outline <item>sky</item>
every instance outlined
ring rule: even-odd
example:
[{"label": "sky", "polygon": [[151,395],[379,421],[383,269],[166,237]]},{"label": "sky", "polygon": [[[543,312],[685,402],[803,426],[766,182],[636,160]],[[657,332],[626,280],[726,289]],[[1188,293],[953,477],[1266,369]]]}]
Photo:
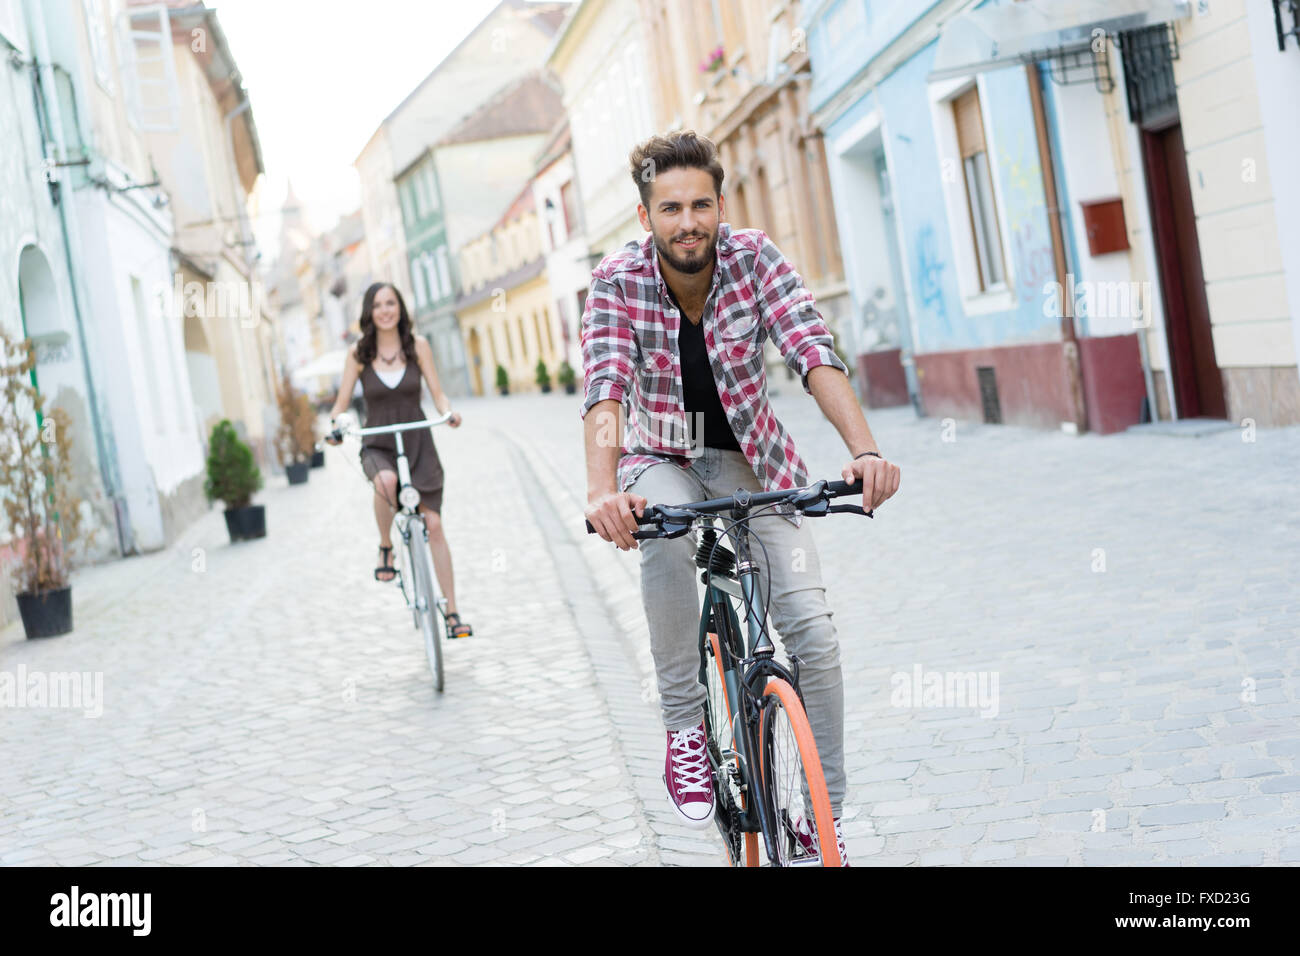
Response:
[{"label": "sky", "polygon": [[324,231],[359,206],[359,184],[352,164],[385,116],[498,4],[497,0],[219,0],[207,0],[216,12],[242,75],[252,106],[266,169],[261,213],[254,225],[264,255],[273,260],[278,252],[279,209],[290,179],[311,228]]}]

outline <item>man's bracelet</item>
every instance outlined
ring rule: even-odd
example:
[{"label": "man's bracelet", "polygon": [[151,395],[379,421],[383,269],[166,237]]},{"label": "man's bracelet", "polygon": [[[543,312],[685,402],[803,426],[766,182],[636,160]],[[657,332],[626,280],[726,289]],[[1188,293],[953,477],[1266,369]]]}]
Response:
[{"label": "man's bracelet", "polygon": [[872,451],[868,451],[855,456],[855,460],[862,457],[868,456],[872,456],[883,459],[883,456],[876,452]]}]

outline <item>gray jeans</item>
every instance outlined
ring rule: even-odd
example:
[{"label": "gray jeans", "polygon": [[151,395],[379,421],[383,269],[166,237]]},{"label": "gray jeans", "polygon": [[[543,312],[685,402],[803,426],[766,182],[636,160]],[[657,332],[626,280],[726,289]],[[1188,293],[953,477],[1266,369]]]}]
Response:
[{"label": "gray jeans", "polygon": [[[843,685],[836,632],[825,596],[819,560],[809,525],[814,519],[805,519],[799,529],[783,517],[768,514],[751,520],[750,528],[766,548],[766,552],[751,538],[752,557],[760,569],[760,598],[764,597],[770,580],[769,634],[774,628],[786,650],[800,658],[799,683],[822,764],[833,811],[838,817],[845,793]],[[702,720],[705,689],[699,680],[698,630],[703,591],[694,559],[696,545],[693,533],[679,538],[640,541],[642,598],[648,622],[664,724],[671,731],[697,726]],[[677,504],[734,494],[738,487],[761,492],[762,486],[742,453],[706,447],[687,470],[669,462],[649,466],[627,490],[646,498],[649,504]]]}]

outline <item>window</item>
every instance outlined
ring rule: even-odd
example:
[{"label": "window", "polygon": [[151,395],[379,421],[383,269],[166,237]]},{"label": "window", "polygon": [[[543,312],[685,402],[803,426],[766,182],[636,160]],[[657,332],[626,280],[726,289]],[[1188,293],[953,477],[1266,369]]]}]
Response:
[{"label": "window", "polygon": [[176,132],[179,128],[179,97],[170,24],[166,6],[159,4],[148,7],[132,8],[122,14],[120,39],[122,67],[128,114],[135,126],[143,132]]},{"label": "window", "polygon": [[429,211],[431,214],[439,211],[440,206],[435,173],[431,162],[423,168],[423,175],[427,182],[427,191],[429,206]]},{"label": "window", "polygon": [[443,298],[444,292],[438,280],[438,276],[434,266],[432,254],[426,250],[420,254],[420,262],[426,278],[431,305],[437,304]]},{"label": "window", "polygon": [[561,202],[563,210],[566,239],[574,235],[578,228],[578,214],[576,204],[576,191],[572,180],[561,186]]},{"label": "window", "polygon": [[403,183],[398,188],[399,201],[404,219],[409,226],[414,222],[415,215],[412,206],[409,184]]},{"label": "window", "polygon": [[991,174],[987,154],[978,90],[973,88],[953,100],[953,110],[964,183],[966,188],[967,210],[976,254],[981,292],[1005,283],[1005,268],[1002,257],[1002,247],[996,212]]},{"label": "window", "polygon": [[411,262],[411,272],[417,308],[423,308],[426,300],[426,294],[424,276],[420,261],[418,257]]},{"label": "window", "polygon": [[411,177],[412,188],[415,199],[415,205],[417,212],[417,218],[421,219],[429,212],[429,204],[424,181],[421,175],[417,173]]},{"label": "window", "polygon": [[96,82],[110,95],[113,91],[112,75],[108,47],[108,30],[105,18],[104,0],[83,0],[82,5],[92,57]]},{"label": "window", "polygon": [[436,251],[436,263],[441,286],[444,290],[444,294],[449,295],[453,292],[452,280],[450,274],[448,249],[446,245],[441,245]]}]

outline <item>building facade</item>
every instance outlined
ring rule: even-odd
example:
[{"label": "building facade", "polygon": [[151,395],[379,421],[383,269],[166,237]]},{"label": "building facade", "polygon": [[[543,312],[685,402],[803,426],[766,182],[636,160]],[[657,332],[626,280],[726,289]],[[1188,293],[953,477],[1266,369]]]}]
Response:
[{"label": "building facade", "polygon": [[566,119],[559,124],[538,160],[538,169],[531,183],[534,207],[538,211],[537,225],[546,259],[545,269],[561,339],[559,354],[579,375],[581,368],[580,327],[591,278],[591,260],[585,227],[580,186],[576,178],[568,123]]},{"label": "building facade", "polygon": [[[522,0],[502,0],[382,122],[355,162],[360,177],[362,210],[373,275],[400,287],[409,305],[419,298],[417,329],[431,342],[444,389],[453,396],[469,392],[469,372],[454,314],[457,287],[455,241],[466,242],[496,219],[531,169],[498,180],[485,209],[471,208],[465,215],[470,224],[461,228],[459,211],[446,207],[459,197],[441,181],[449,179],[492,185],[492,165],[528,159],[503,140],[473,146],[468,138],[458,141],[463,148],[437,152],[433,148],[531,72],[535,72],[568,6],[564,3],[527,3]],[[476,168],[475,150],[489,160],[487,169]],[[418,235],[407,234],[408,222]]]},{"label": "building facade", "polygon": [[639,197],[627,163],[634,145],[654,134],[657,126],[650,79],[652,66],[646,41],[648,25],[641,19],[635,0],[582,1],[571,11],[547,57],[547,66],[562,89],[563,107],[569,121],[574,177],[581,185],[581,210],[589,249],[588,282],[591,269],[603,256],[645,236],[635,213]]},{"label": "building facade", "polygon": [[[1101,8],[986,3],[870,4],[855,0],[809,3],[803,17],[814,67],[811,102],[816,122],[826,128],[837,219],[855,301],[877,303],[865,325],[886,321],[912,333],[915,391],[926,414],[1109,432],[1155,417],[1249,418],[1258,423],[1295,421],[1294,327],[1279,223],[1267,159],[1286,150],[1294,125],[1264,109],[1280,110],[1272,85],[1295,68],[1260,55],[1265,23],[1242,3],[1127,3]],[[1257,82],[1259,69],[1272,69],[1268,85]]]},{"label": "building facade", "polygon": [[537,391],[540,387],[537,381],[538,361],[543,362],[553,385],[559,363],[563,358],[563,340],[546,271],[546,260],[532,186],[529,182],[490,231],[463,246],[459,254],[459,267],[464,287],[456,306],[470,364],[474,394],[488,394],[497,388],[497,367],[505,370],[509,392]]},{"label": "building facade", "polygon": [[[768,235],[799,272],[846,356],[867,350],[858,337],[836,229],[822,132],[808,122],[807,94],[812,78],[805,34],[800,24],[804,4],[787,0],[743,0],[733,3],[704,4],[675,0],[638,0],[649,51],[658,129],[691,128],[715,142],[726,176],[723,189],[727,220],[738,228],[760,228]],[[794,379],[772,348],[767,360],[784,369],[783,380]]]},{"label": "building facade", "polygon": [[250,98],[214,10],[180,0],[170,0],[167,6],[130,2],[124,11],[134,46],[134,62],[146,65],[152,80],[132,100],[154,169],[168,199],[174,223],[172,310],[181,325],[197,426],[204,448],[213,423],[228,417],[251,447],[259,466],[275,467],[274,439],[279,423],[275,389],[282,357],[277,355],[276,337],[265,288],[255,272],[258,256],[248,214],[264,169]]}]

